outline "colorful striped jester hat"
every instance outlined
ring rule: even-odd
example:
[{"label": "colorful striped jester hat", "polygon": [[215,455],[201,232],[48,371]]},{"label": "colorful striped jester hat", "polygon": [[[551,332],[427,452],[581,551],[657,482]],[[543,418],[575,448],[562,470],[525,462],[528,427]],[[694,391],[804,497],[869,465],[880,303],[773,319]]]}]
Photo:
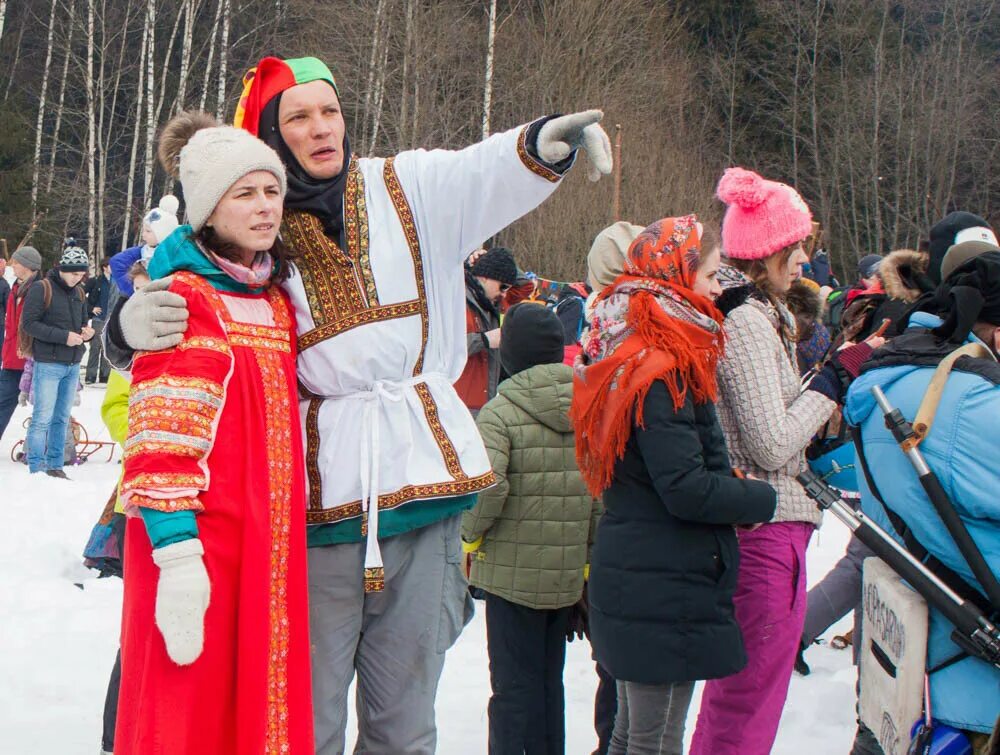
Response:
[{"label": "colorful striped jester hat", "polygon": [[253,135],[258,136],[261,115],[265,107],[275,96],[294,86],[318,80],[327,81],[340,97],[335,78],[326,64],[314,57],[308,57],[284,60],[274,57],[265,57],[254,67],[247,72],[243,79],[244,87],[235,113],[233,125],[248,131]]}]

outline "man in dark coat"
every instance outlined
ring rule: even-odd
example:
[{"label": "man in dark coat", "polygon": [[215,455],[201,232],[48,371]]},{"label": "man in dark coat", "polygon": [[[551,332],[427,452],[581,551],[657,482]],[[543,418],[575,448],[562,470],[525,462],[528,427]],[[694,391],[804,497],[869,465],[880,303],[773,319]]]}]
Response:
[{"label": "man in dark coat", "polygon": [[64,442],[74,396],[78,388],[80,366],[85,350],[85,343],[93,338],[94,332],[87,324],[88,307],[81,284],[89,266],[86,253],[78,247],[72,246],[65,249],[59,264],[38,284],[31,287],[27,294],[21,319],[22,334],[31,338],[31,353],[35,363],[33,377],[34,407],[26,441],[26,453],[30,473],[44,472],[50,476],[64,479]]},{"label": "man in dark coat", "polygon": [[483,406],[496,395],[501,369],[499,357],[500,338],[500,303],[504,295],[517,281],[517,267],[512,253],[504,247],[495,247],[479,255],[466,271],[466,324],[468,355],[466,366],[455,386],[458,395],[475,417]]}]

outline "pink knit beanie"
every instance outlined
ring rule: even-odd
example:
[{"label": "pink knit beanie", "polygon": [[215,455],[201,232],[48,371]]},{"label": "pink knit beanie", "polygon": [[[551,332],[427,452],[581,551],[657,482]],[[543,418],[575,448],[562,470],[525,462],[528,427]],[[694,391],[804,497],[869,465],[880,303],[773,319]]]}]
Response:
[{"label": "pink knit beanie", "polygon": [[717,187],[717,197],[727,205],[722,227],[722,239],[725,256],[732,259],[752,260],[765,258],[809,236],[812,232],[812,215],[802,197],[789,185],[765,179],[756,173],[739,167],[726,169]]}]

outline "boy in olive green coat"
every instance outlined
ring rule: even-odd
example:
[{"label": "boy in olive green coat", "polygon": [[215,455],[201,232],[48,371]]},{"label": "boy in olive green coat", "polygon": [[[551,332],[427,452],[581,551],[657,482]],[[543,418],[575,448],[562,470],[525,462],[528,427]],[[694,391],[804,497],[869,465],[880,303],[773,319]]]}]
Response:
[{"label": "boy in olive green coat", "polygon": [[563,674],[567,627],[571,608],[582,596],[588,555],[601,505],[590,497],[577,468],[573,430],[568,415],[572,394],[572,369],[563,363],[563,327],[554,312],[529,302],[510,309],[502,326],[500,357],[509,379],[500,384],[497,396],[481,409],[477,422],[499,484],[479,494],[478,504],[462,516],[462,536],[467,551],[473,552],[470,583],[486,592],[486,617],[492,693],[489,705],[489,753],[526,752],[563,753],[565,744]]}]

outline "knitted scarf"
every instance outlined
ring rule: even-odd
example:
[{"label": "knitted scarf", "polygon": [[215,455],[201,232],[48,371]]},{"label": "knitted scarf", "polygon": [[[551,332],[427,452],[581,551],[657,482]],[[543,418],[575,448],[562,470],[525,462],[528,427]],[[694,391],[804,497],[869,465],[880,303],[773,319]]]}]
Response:
[{"label": "knitted scarf", "polygon": [[710,300],[692,291],[700,248],[700,227],[694,214],[685,217],[663,219],[646,228],[630,245],[623,274],[599,294],[589,334],[584,341],[584,352],[590,365],[576,372],[571,416],[575,430],[577,458],[580,471],[592,495],[599,496],[611,483],[616,462],[622,457],[634,426],[643,426],[642,406],[654,381],[662,381],[668,389],[676,409],[683,405],[689,391],[697,404],[717,401],[716,367],[724,348],[721,313]]}]

